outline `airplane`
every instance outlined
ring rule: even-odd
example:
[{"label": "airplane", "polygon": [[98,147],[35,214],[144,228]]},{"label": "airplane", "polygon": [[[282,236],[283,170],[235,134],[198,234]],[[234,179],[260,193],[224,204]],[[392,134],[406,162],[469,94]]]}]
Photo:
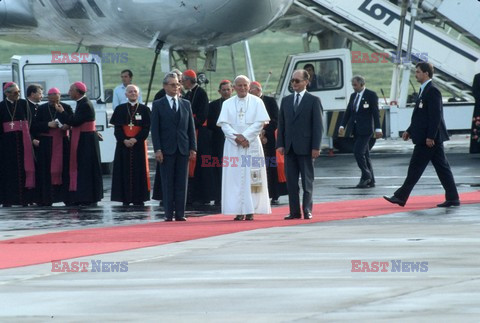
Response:
[{"label": "airplane", "polygon": [[164,48],[168,48],[181,52],[194,52],[200,49],[211,51],[220,46],[227,46],[257,34],[266,29],[286,13],[295,0],[100,0],[5,0],[0,2],[0,33],[4,39],[16,42],[48,42],[76,44],[90,48],[113,47],[140,48],[155,48],[159,45]]}]

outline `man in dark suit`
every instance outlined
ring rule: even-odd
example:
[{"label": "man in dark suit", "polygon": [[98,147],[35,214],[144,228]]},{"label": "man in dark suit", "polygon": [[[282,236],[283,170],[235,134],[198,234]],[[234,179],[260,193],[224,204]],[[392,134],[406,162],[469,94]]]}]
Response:
[{"label": "man in dark suit", "polygon": [[195,127],[190,102],[186,100],[179,98],[180,81],[175,73],[168,73],[163,80],[163,85],[166,92],[166,96],[154,102],[152,107],[151,130],[153,145],[156,159],[160,164],[162,183],[163,199],[166,221],[172,221],[175,216],[175,221],[186,221],[185,215],[186,195],[188,180],[188,165],[189,159],[194,159],[196,154],[196,148]]},{"label": "man in dark suit", "polygon": [[444,151],[443,142],[449,140],[443,115],[442,97],[440,92],[434,85],[431,80],[434,71],[433,66],[429,63],[421,62],[416,65],[415,77],[417,81],[422,84],[420,88],[420,93],[415,105],[411,120],[411,124],[401,137],[406,141],[410,138],[415,145],[408,170],[407,177],[403,185],[395,192],[393,196],[383,196],[386,200],[392,203],[397,204],[403,207],[406,203],[413,188],[422,175],[430,160],[434,167],[438,177],[446,193],[446,201],[436,206],[441,207],[460,206],[459,197],[454,179],[447,159]]},{"label": "man in dark suit", "polygon": [[[346,135],[348,138],[352,133],[354,137],[354,146],[353,150],[355,158],[362,174],[360,181],[356,187],[359,188],[375,187],[375,180],[369,152],[369,142],[375,131],[375,137],[378,138],[382,137],[382,131],[380,127],[380,123],[378,105],[378,97],[375,92],[365,88],[365,80],[361,75],[357,75],[352,78],[352,85],[354,92],[351,96],[339,128],[339,135]],[[344,129],[347,124],[347,130]]]},{"label": "man in dark suit", "polygon": [[319,98],[308,93],[306,90],[309,80],[308,72],[304,70],[295,70],[292,76],[291,83],[294,93],[282,99],[278,121],[278,134],[276,147],[280,154],[285,155],[285,162],[288,194],[289,200],[290,214],[284,218],[287,220],[301,218],[298,180],[300,173],[302,178],[303,198],[303,209],[304,219],[312,219],[312,200],[314,173],[313,162],[315,158],[319,157],[322,133],[322,110],[321,103]]},{"label": "man in dark suit", "polygon": [[473,154],[474,153],[480,153],[480,138],[479,140],[480,132],[480,128],[477,123],[480,122],[480,73],[477,73],[474,77],[472,85],[472,91],[475,101],[474,109],[473,114],[472,120],[471,135],[470,147],[469,152]]}]

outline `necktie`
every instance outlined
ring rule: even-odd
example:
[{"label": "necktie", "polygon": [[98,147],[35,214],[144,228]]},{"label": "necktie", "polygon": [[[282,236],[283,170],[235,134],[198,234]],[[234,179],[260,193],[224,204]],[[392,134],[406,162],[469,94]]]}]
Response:
[{"label": "necktie", "polygon": [[358,107],[357,107],[360,96],[361,95],[357,93],[356,97],[353,104],[354,109],[355,113],[358,109]]},{"label": "necktie", "polygon": [[172,108],[174,112],[177,112],[176,102],[175,98],[172,98]]},{"label": "necktie", "polygon": [[297,93],[294,105],[294,111],[295,113],[297,109],[299,104],[300,99],[300,95],[301,94]]}]

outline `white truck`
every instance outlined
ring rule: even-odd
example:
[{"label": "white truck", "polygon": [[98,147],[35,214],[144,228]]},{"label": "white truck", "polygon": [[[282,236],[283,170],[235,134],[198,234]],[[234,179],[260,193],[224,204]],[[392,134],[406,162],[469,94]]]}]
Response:
[{"label": "white truck", "polygon": [[[277,101],[280,105],[281,98],[293,92],[289,82],[291,76],[294,70],[303,69],[306,64],[314,65],[317,82],[317,89],[308,91],[320,98],[324,111],[323,125],[324,133],[322,141],[322,147],[336,148],[341,152],[348,152],[352,150],[353,138],[345,138],[338,135],[338,129],[348,102],[349,98],[353,91],[351,86],[352,70],[352,58],[350,49],[341,48],[293,55],[288,55],[276,92]],[[378,93],[380,100],[379,104],[381,124],[385,137],[394,139],[400,137],[402,133],[409,126],[414,105],[410,102],[401,107],[397,104],[386,104],[380,93]],[[456,133],[470,133],[471,119],[474,106],[473,102],[450,102],[444,101],[444,116],[448,130],[451,134]],[[371,146],[376,141],[372,139]]]},{"label": "white truck", "polygon": [[[381,100],[381,114],[383,130],[386,137],[398,138],[409,125],[413,107],[408,101],[410,74],[418,60],[431,62],[435,66],[434,82],[442,88],[462,100],[444,100],[444,116],[448,131],[452,133],[470,133],[474,103],[472,93],[472,83],[474,75],[480,72],[480,36],[478,3],[470,1],[422,0],[398,1],[399,7],[389,0],[295,0],[293,4],[294,16],[289,16],[287,22],[295,21],[299,27],[305,25],[311,34],[304,34],[305,54],[288,56],[276,93],[277,100],[291,93],[288,82],[293,70],[304,67],[308,63],[314,65],[317,79],[324,78],[321,89],[311,92],[321,98],[324,110],[325,134],[323,144],[343,150],[350,151],[352,140],[348,138],[340,138],[337,134],[338,126],[352,90],[350,82],[352,75],[352,62],[363,63],[364,58],[373,59],[373,63],[386,58],[394,62],[392,79],[390,83],[390,97],[387,102]],[[372,52],[366,53],[355,53],[345,48],[323,50],[311,53],[308,41],[315,32],[323,28],[348,40],[342,47],[348,47],[348,42],[356,42]],[[326,35],[319,33],[318,38],[326,37],[322,43],[328,48],[332,48]],[[447,27],[442,29],[436,22],[445,22]],[[410,29],[412,22],[415,27]]]},{"label": "white truck", "polygon": [[[77,104],[69,98],[68,92],[70,85],[76,81],[82,81],[87,85],[88,91],[86,94],[91,101],[95,109],[96,115],[96,129],[103,139],[100,143],[101,159],[103,171],[107,173],[111,171],[114,155],[115,145],[114,128],[109,126],[103,86],[101,60],[98,56],[90,54],[80,62],[58,63],[53,59],[52,55],[18,55],[12,56],[9,65],[0,65],[0,80],[2,84],[0,91],[3,99],[3,86],[6,82],[13,81],[18,84],[21,92],[21,98],[26,98],[26,90],[29,85],[34,83],[39,84],[43,87],[45,93],[52,87],[58,87],[61,93],[61,101],[71,105],[74,110]],[[44,95],[42,104],[46,102],[46,95]]]}]

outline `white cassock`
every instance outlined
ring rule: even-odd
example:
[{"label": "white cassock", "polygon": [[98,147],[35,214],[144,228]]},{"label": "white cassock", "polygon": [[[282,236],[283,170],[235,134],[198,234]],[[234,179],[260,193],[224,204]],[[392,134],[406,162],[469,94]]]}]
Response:
[{"label": "white cassock", "polygon": [[[264,153],[259,136],[264,126],[270,119],[262,100],[248,93],[243,99],[236,96],[224,101],[217,123],[222,129],[225,135],[224,153],[222,175],[222,213],[228,215],[265,214],[270,214],[271,210],[268,191]],[[234,134],[242,134],[249,142],[249,148],[244,148],[236,143]]]}]

